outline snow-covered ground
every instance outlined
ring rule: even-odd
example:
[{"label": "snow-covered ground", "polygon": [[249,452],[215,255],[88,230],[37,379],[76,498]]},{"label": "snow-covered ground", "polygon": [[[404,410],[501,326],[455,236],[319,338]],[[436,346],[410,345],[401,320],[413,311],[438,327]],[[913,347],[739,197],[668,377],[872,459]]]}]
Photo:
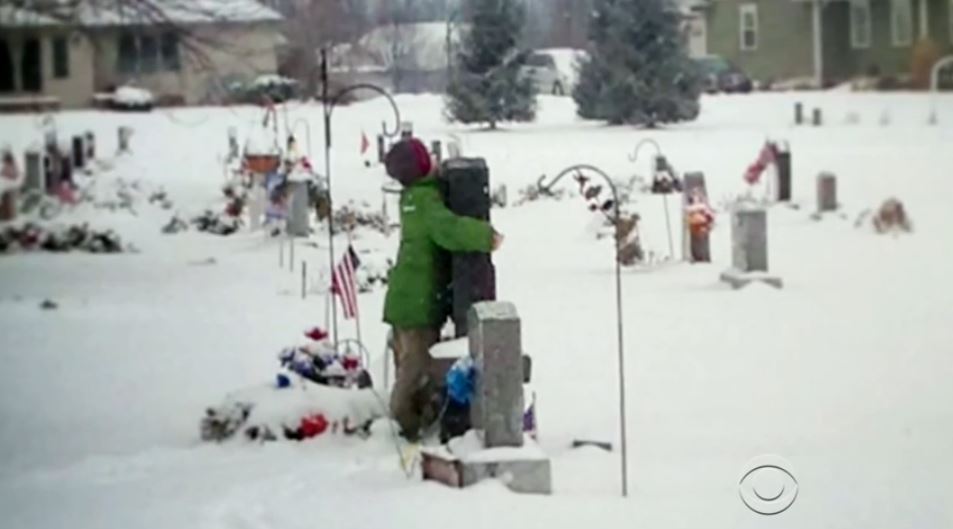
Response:
[{"label": "snow-covered ground", "polygon": [[[715,203],[744,192],[742,175],[766,138],[786,139],[793,151],[795,209],[776,205],[769,213],[771,269],[786,281],[783,291],[760,286],[734,292],[717,282],[730,260],[728,222],[723,210],[712,238],[714,264],[624,271],[630,497],[619,499],[618,452],[568,448],[576,438],[619,442],[612,249],[594,237],[596,222],[578,197],[494,210],[494,222],[507,239],[497,258],[500,297],[516,304],[523,319],[524,349],[533,356],[542,448],[553,458],[554,497],[510,495],[499,482],[460,492],[405,478],[388,433],[379,430],[367,441],[330,435],[303,443],[201,445],[197,437],[201,412],[234,389],[272,380],[279,348],[298,342],[302,330],[325,321],[324,297],[299,298],[297,274],[278,268],[279,243],[258,233],[222,238],[191,232],[168,237],[158,231],[172,213],[143,203],[136,213],[76,210],[59,220],[81,219],[116,229],[141,252],[114,256],[29,254],[0,257],[0,526],[7,528],[136,528],[473,527],[953,527],[953,349],[950,212],[953,189],[953,97],[937,99],[939,126],[926,124],[932,101],[923,95],[836,93],[708,97],[698,121],[653,132],[577,121],[570,98],[542,98],[539,123],[490,132],[443,123],[438,96],[400,97],[402,115],[424,139],[460,139],[466,153],[487,157],[495,185],[506,183],[512,203],[517,190],[578,161],[595,164],[621,179],[648,172],[649,157],[630,163],[628,156],[640,139],[655,138],[679,171],[704,170]],[[218,205],[229,126],[246,136],[261,125],[261,110],[237,107],[164,111],[141,115],[70,111],[54,118],[61,135],[94,129],[102,158],[114,158],[118,125],[133,126],[132,154],[116,158],[97,186],[121,178],[168,191],[177,208],[187,213]],[[372,135],[389,116],[383,101],[336,109],[333,164],[335,202],[381,203],[382,170],[358,156],[362,130]],[[799,482],[799,498],[789,510],[769,519],[753,513],[739,500],[738,481],[750,459],[767,454],[783,456]],[[906,203],[917,230],[911,236],[885,237],[853,226],[855,215],[894,194]],[[836,172],[844,215],[812,220],[814,177],[821,169]],[[42,120],[32,116],[0,117],[0,141],[18,150],[41,139]],[[665,255],[663,203],[640,194],[630,208],[641,212],[649,248]],[[364,338],[379,362],[386,329],[378,322],[384,294],[380,291],[360,296]],[[287,113],[307,147],[306,122],[314,149],[323,144],[319,107],[288,106]],[[792,126],[794,100],[825,109],[827,127]],[[326,243],[316,235],[317,248],[298,244],[296,258],[308,260],[316,282],[327,264]],[[394,253],[397,240],[364,234],[354,246]],[[60,305],[56,311],[39,310],[47,297]]]}]

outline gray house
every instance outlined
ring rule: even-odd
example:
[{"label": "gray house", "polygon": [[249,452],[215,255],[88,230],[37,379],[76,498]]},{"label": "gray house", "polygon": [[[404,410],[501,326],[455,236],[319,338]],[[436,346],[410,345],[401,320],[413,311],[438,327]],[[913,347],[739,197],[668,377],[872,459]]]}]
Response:
[{"label": "gray house", "polygon": [[707,53],[720,55],[735,63],[759,80],[805,79],[815,84],[828,84],[862,76],[874,70],[882,74],[903,77],[908,74],[914,45],[922,39],[931,39],[943,56],[953,54],[953,0],[692,0],[692,8],[701,24]]},{"label": "gray house", "polygon": [[158,0],[157,4],[167,6],[163,12],[146,17],[139,13],[107,8],[109,3],[78,2],[74,10],[53,15],[31,11],[28,2],[0,6],[0,100],[4,107],[14,107],[20,102],[40,101],[47,107],[82,107],[92,104],[94,94],[126,83],[147,89],[161,100],[190,104],[215,101],[223,81],[248,80],[262,73],[274,73],[277,69],[277,47],[281,44],[279,14],[253,0],[193,0],[189,2]]}]

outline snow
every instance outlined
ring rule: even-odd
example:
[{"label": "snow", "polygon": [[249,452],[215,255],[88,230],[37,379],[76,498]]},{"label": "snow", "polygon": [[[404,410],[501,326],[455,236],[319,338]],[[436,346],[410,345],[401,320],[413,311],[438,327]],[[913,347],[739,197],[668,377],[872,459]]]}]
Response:
[{"label": "snow", "polygon": [[469,355],[469,339],[466,337],[445,341],[435,345],[430,349],[430,353],[433,358],[441,359],[460,358],[465,357]]},{"label": "snow", "polygon": [[129,86],[121,86],[116,89],[113,99],[116,103],[122,106],[140,106],[151,105],[154,100],[152,93],[145,89]]},{"label": "snow", "polygon": [[252,83],[252,86],[259,88],[265,88],[275,86],[281,86],[297,84],[297,80],[274,74],[264,74],[255,78]]},{"label": "snow", "polygon": [[524,445],[520,447],[506,447],[484,448],[480,433],[470,430],[465,435],[453,439],[446,445],[434,447],[425,447],[424,451],[445,460],[459,460],[466,463],[474,463],[541,460],[547,459],[547,455],[543,452],[533,439],[528,436],[524,436]]},{"label": "snow", "polygon": [[[327,238],[296,244],[295,259],[309,262],[309,298],[300,298],[300,269],[279,268],[279,241],[255,232],[221,238],[193,232],[164,236],[158,231],[173,213],[144,203],[133,213],[78,207],[56,219],[112,228],[142,251],[126,255],[0,255],[0,514],[3,528],[59,528],[418,527],[432,520],[450,520],[455,527],[765,527],[949,527],[953,428],[953,380],[949,215],[953,96],[937,95],[938,126],[927,126],[931,98],[920,94],[815,93],[706,96],[699,121],[655,131],[579,122],[568,98],[541,97],[539,121],[494,132],[444,123],[439,96],[400,96],[401,113],[426,140],[458,138],[467,154],[487,157],[494,187],[506,183],[512,193],[575,162],[593,163],[620,180],[649,173],[649,156],[633,165],[627,157],[639,139],[655,138],[677,171],[704,170],[710,199],[723,220],[727,200],[746,191],[741,177],[767,137],[787,139],[794,157],[794,207],[769,208],[770,272],[784,279],[785,289],[753,286],[736,292],[717,279],[730,264],[730,226],[721,221],[712,232],[713,263],[623,270],[623,287],[630,497],[620,499],[615,296],[611,240],[595,240],[593,228],[601,225],[576,195],[493,211],[493,221],[507,239],[496,257],[499,298],[515,303],[522,321],[523,348],[533,352],[540,448],[553,460],[553,497],[516,496],[495,482],[460,492],[404,475],[388,423],[376,424],[370,440],[325,435],[305,443],[205,445],[197,441],[201,413],[235,390],[272,382],[277,350],[300,339],[301,330],[326,323]],[[261,129],[262,110],[240,107],[163,110],[141,115],[80,111],[56,114],[60,135],[93,129],[99,154],[111,163],[97,171],[97,186],[109,189],[119,178],[166,190],[182,213],[220,207],[228,127],[236,127],[242,140]],[[359,156],[361,129],[374,130],[390,117],[386,103],[375,100],[336,109],[332,176],[335,201],[380,204],[384,172]],[[798,499],[788,511],[767,519],[748,511],[738,496],[738,479],[751,459],[768,453],[790,460],[799,483]],[[857,214],[893,195],[903,200],[917,228],[911,235],[883,237],[852,225]],[[360,295],[362,336],[371,352],[374,378],[381,377],[386,327],[379,323],[384,290]],[[638,194],[630,208],[641,213],[643,245],[662,256],[668,253],[663,200]],[[43,136],[39,115],[0,116],[0,142],[21,150]],[[836,173],[843,215],[813,221],[814,177],[824,169]],[[314,146],[323,145],[320,106],[289,104],[289,119],[310,122]],[[355,247],[393,257],[399,238],[357,231]],[[793,127],[794,101],[825,110],[826,127]],[[114,156],[119,125],[134,127],[130,154]],[[573,439],[611,440],[616,451],[569,448]],[[340,321],[342,335],[355,336],[354,321]],[[680,200],[667,201],[673,219],[679,219]],[[57,310],[40,310],[44,299],[56,300]],[[888,127],[877,123],[884,111],[894,118]],[[344,233],[334,242],[338,252],[348,244]],[[321,152],[306,153],[321,168]]]}]

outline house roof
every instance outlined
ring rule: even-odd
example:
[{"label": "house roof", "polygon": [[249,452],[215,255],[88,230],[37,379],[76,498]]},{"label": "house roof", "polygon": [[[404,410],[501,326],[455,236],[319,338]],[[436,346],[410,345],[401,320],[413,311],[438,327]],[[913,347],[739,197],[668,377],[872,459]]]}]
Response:
[{"label": "house roof", "polygon": [[152,24],[166,22],[176,24],[198,24],[217,23],[276,22],[283,19],[280,14],[255,0],[151,0],[147,2],[124,3],[105,0],[91,0],[80,2],[68,0],[25,0],[17,4],[0,6],[0,27],[31,27],[76,25],[88,27],[102,27]]}]

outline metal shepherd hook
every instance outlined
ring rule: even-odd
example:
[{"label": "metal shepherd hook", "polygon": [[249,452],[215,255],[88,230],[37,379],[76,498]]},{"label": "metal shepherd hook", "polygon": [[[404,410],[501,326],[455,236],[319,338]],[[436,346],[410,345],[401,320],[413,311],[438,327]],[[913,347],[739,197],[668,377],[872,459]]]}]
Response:
[{"label": "metal shepherd hook", "polygon": [[[621,249],[621,243],[618,236],[614,236],[615,242],[615,270],[617,326],[618,358],[619,400],[619,421],[621,437],[621,468],[622,494],[625,498],[628,492],[627,481],[627,444],[626,421],[626,407],[624,370],[623,306],[622,302],[621,265],[620,257]],[[618,191],[615,184],[609,175],[597,167],[586,164],[578,164],[565,169],[547,183],[544,183],[545,176],[541,177],[537,183],[540,193],[550,194],[553,188],[562,178],[571,173],[579,175],[586,171],[599,175],[606,183],[613,195],[611,219],[616,230],[621,216]]]},{"label": "metal shepherd hook", "polygon": [[[330,161],[332,140],[331,116],[336,105],[343,101],[348,94],[358,90],[369,90],[384,96],[394,111],[395,125],[393,130],[388,130],[385,122],[383,128],[384,135],[388,137],[395,137],[399,134],[400,124],[400,114],[396,103],[389,93],[382,88],[372,84],[357,84],[345,87],[331,96],[329,92],[328,59],[327,49],[321,49],[321,73],[325,142],[325,173],[327,180],[329,208],[330,213],[328,218],[330,271],[333,278],[335,264],[334,243],[334,215],[332,191],[331,165]],[[333,342],[337,344],[338,332],[337,304],[333,299],[331,303],[333,320],[332,332]]]}]

